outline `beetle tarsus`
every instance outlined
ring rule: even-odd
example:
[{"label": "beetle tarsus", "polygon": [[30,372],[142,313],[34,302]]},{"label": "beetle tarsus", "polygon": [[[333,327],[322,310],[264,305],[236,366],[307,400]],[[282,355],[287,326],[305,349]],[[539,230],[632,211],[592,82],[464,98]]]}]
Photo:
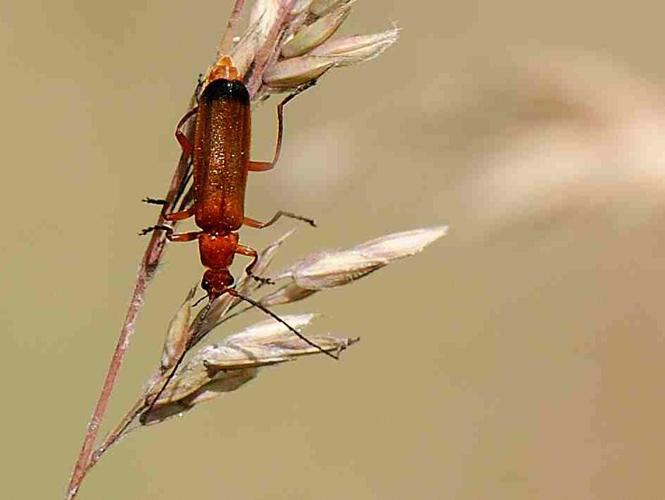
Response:
[{"label": "beetle tarsus", "polygon": [[166,200],[164,199],[153,198],[149,197],[144,197],[141,201],[148,204],[161,205],[166,205]]},{"label": "beetle tarsus", "polygon": [[171,227],[164,225],[154,225],[148,227],[141,230],[138,234],[142,236],[149,234],[156,230],[163,230],[170,234],[173,230]]},{"label": "beetle tarsus", "polygon": [[316,222],[312,219],[301,216],[294,214],[290,213],[286,215],[292,218],[305,222],[311,226],[313,227],[317,227],[317,226]]},{"label": "beetle tarsus", "polygon": [[269,278],[257,276],[250,272],[249,271],[248,276],[257,282],[261,284],[268,285],[274,285],[275,281]]}]

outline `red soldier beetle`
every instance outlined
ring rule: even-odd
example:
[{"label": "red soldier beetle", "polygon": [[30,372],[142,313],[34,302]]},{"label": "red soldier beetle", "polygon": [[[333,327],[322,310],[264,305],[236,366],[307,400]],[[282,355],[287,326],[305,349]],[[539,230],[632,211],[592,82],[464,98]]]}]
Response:
[{"label": "red soldier beetle", "polygon": [[[273,162],[254,162],[249,159],[251,140],[251,117],[250,96],[230,58],[225,55],[212,67],[204,81],[199,84],[198,104],[183,116],[176,128],[175,135],[185,155],[191,158],[193,174],[193,203],[188,208],[175,212],[162,214],[166,221],[175,222],[193,217],[201,230],[176,234],[169,225],[156,225],[143,230],[142,235],[157,229],[165,230],[167,239],[174,242],[198,241],[201,264],[206,268],[201,284],[211,301],[226,293],[239,298],[262,310],[283,324],[304,341],[332,357],[337,357],[313,343],[261,304],[241,294],[233,288],[234,279],[229,270],[236,254],[252,257],[252,261],[246,268],[247,275],[261,282],[270,284],[270,280],[256,276],[252,272],[258,260],[258,253],[253,248],[240,244],[237,231],[244,225],[256,228],[266,228],[284,216],[304,221],[315,227],[313,220],[280,210],[266,223],[244,216],[244,200],[248,171],[267,171],[274,167],[280,155],[283,131],[283,107],[295,96],[313,84],[306,85],[286,97],[278,106],[278,135]],[[196,116],[193,142],[181,131],[188,120]],[[161,200],[148,199],[143,201],[161,204]]]}]

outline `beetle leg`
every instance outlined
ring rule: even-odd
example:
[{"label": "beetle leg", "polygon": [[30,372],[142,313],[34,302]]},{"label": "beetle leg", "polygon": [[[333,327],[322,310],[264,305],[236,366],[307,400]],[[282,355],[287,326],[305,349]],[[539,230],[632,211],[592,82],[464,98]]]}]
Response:
[{"label": "beetle leg", "polygon": [[271,169],[275,166],[275,162],[260,162],[250,161],[248,167],[248,171],[259,172],[266,171]]},{"label": "beetle leg", "polygon": [[138,234],[145,235],[150,233],[156,230],[164,230],[166,233],[166,237],[169,241],[176,242],[186,242],[196,240],[200,236],[201,232],[199,231],[193,232],[179,233],[175,233],[172,227],[165,225],[155,225],[144,229]]},{"label": "beetle leg", "polygon": [[192,207],[178,212],[169,213],[164,215],[164,219],[171,221],[179,221],[184,220],[191,217],[195,215],[196,208],[193,205]]},{"label": "beetle leg", "polygon": [[198,231],[193,232],[179,233],[167,232],[167,237],[168,241],[177,242],[186,242],[195,240],[199,238],[202,233]]},{"label": "beetle leg", "polygon": [[175,136],[182,149],[186,156],[191,156],[193,149],[193,145],[186,135],[182,132],[181,128],[192,116],[198,112],[198,105],[188,111],[181,119],[178,123],[176,127]]},{"label": "beetle leg", "polygon": [[163,205],[167,204],[165,199],[159,199],[148,197],[144,197],[141,201],[147,204]]},{"label": "beetle leg", "polygon": [[277,107],[278,129],[277,139],[274,156],[272,162],[249,162],[248,171],[265,171],[273,169],[279,159],[281,151],[283,135],[283,109],[286,104],[298,95],[316,84],[316,80],[313,80],[301,86],[282,100]]},{"label": "beetle leg", "polygon": [[269,226],[273,224],[282,217],[286,217],[297,220],[303,221],[309,224],[314,227],[316,227],[316,224],[314,220],[289,212],[284,211],[280,210],[267,222],[261,222],[254,219],[248,217],[244,217],[243,224],[253,228],[262,229]]},{"label": "beetle leg", "polygon": [[197,79],[197,85],[194,93],[197,104],[198,104],[201,91],[203,87],[204,83],[204,75],[200,72]]},{"label": "beetle leg", "polygon": [[237,245],[236,248],[235,253],[250,257],[252,257],[252,262],[246,267],[245,271],[248,276],[262,284],[274,284],[275,282],[268,278],[260,277],[254,274],[253,270],[256,265],[258,261],[258,253],[253,249],[249,247],[242,245]]}]

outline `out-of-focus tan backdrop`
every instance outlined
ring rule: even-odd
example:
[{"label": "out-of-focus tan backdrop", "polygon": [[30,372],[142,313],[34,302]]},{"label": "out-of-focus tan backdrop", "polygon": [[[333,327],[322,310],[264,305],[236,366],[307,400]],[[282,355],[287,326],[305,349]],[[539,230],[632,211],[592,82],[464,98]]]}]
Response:
[{"label": "out-of-focus tan backdrop", "polygon": [[[449,223],[451,233],[420,256],[400,262],[356,284],[324,293],[280,312],[323,312],[326,316],[314,328],[363,337],[339,364],[319,357],[268,370],[242,390],[202,406],[184,417],[133,434],[112,450],[84,485],[80,499],[457,499],[617,499],[662,497],[665,348],[663,329],[665,150],[665,67],[661,40],[664,9],[655,2],[543,1],[412,2],[359,0],[343,33],[379,31],[394,21],[403,29],[400,41],[380,58],[360,66],[334,71],[289,107],[284,151],[278,170],[250,177],[248,215],[264,219],[280,207],[313,216],[321,228],[300,228],[279,258],[282,264],[315,249],[351,245],[388,232]],[[3,498],[61,498],[124,315],[144,241],[135,233],[154,220],[156,208],[140,204],[141,197],[162,195],[179,152],[172,133],[197,77],[210,61],[231,2],[59,1],[3,1],[0,22],[3,193],[0,204],[4,216],[1,245],[2,429]],[[167,321],[201,271],[193,245],[172,246],[151,291],[109,415],[113,421],[132,400],[157,360]],[[255,112],[254,158],[270,159],[276,130],[273,103]],[[243,241],[260,247],[292,227],[283,223],[268,231],[243,230]]]}]

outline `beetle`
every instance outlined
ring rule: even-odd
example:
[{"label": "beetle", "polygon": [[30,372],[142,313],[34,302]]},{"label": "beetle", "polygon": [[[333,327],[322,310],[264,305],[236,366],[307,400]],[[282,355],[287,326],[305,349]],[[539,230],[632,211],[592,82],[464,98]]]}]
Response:
[{"label": "beetle", "polygon": [[[193,217],[200,230],[174,234],[173,227],[162,224],[144,229],[140,234],[146,234],[154,230],[164,230],[168,240],[175,242],[198,241],[200,259],[205,269],[201,284],[211,302],[226,293],[250,303],[284,324],[299,337],[326,354],[336,357],[310,341],[272,312],[257,302],[240,294],[234,287],[234,279],[229,269],[236,254],[253,258],[246,270],[247,275],[263,283],[272,283],[269,279],[258,277],[252,272],[258,261],[257,250],[239,243],[238,231],[243,225],[260,229],[270,226],[283,216],[304,221],[315,227],[313,220],[280,209],[268,222],[261,222],[244,215],[244,200],[248,173],[266,171],[274,167],[280,156],[283,131],[283,107],[298,94],[315,83],[307,84],[285,98],[277,107],[278,121],[278,134],[274,156],[272,162],[256,162],[249,159],[251,140],[251,115],[250,96],[230,58],[223,55],[201,84],[197,105],[185,114],[177,125],[175,135],[186,157],[191,158],[193,175],[193,203],[183,210],[163,214],[164,221],[175,222]],[[194,139],[190,141],[182,129],[186,122],[195,116]],[[162,204],[162,200],[149,199],[143,201]]]},{"label": "beetle", "polygon": [[[252,257],[252,261],[247,268],[247,275],[264,282],[270,281],[254,275],[252,271],[258,259],[258,253],[253,248],[240,244],[237,232],[243,225],[260,229],[270,226],[283,216],[304,221],[315,227],[313,220],[288,212],[279,210],[268,222],[261,222],[244,215],[244,201],[248,172],[258,172],[270,170],[274,167],[280,155],[283,131],[283,106],[305,88],[300,89],[283,100],[278,106],[278,136],[274,157],[271,162],[256,162],[249,159],[251,143],[251,111],[249,94],[230,58],[225,55],[211,70],[201,86],[197,105],[184,115],[176,127],[175,135],[185,155],[191,158],[193,167],[194,202],[191,206],[181,211],[164,214],[164,220],[172,222],[179,221],[194,217],[196,225],[202,230],[183,233],[174,233],[172,227],[165,225],[152,226],[143,230],[141,235],[162,228],[170,241],[179,242],[198,240],[201,262],[206,269],[201,284],[211,300],[227,292],[235,281],[228,270],[236,254]],[[188,139],[182,129],[185,123],[196,115],[193,143]],[[153,203],[162,203],[161,200],[145,199]]]}]

